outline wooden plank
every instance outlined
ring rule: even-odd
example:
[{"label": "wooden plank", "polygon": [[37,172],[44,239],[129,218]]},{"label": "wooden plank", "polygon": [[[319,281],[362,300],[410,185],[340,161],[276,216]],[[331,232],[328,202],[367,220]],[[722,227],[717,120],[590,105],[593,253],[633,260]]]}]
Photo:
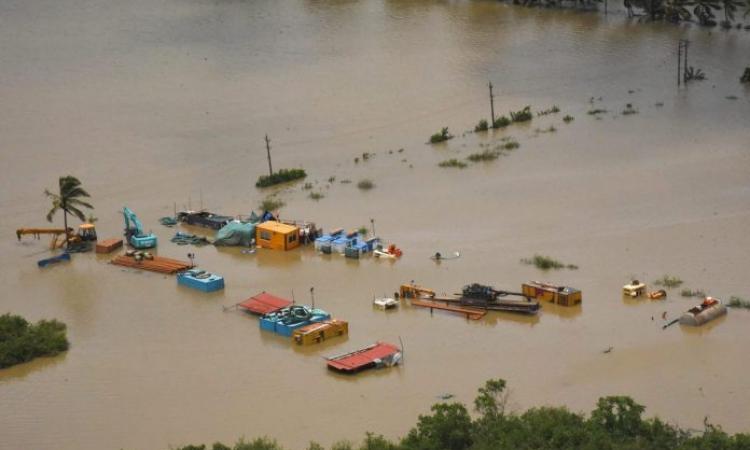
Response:
[{"label": "wooden plank", "polygon": [[475,308],[450,305],[428,300],[411,299],[411,304],[414,306],[425,307],[427,308],[443,310],[456,313],[465,314],[468,319],[477,320],[482,318],[488,312],[484,310]]},{"label": "wooden plank", "polygon": [[132,256],[121,255],[111,260],[111,263],[116,265],[167,274],[172,274],[189,269],[191,267],[190,263],[163,257],[154,256],[152,260],[144,259],[140,261],[136,261]]}]

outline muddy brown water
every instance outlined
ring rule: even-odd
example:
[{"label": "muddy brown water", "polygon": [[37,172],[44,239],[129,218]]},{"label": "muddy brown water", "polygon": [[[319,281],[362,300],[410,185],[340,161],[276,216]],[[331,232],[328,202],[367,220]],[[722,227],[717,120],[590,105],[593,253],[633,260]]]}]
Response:
[{"label": "muddy brown water", "polygon": [[[705,416],[732,432],[750,431],[747,342],[750,337],[750,311],[737,311],[700,329],[662,328],[661,312],[673,318],[694,304],[671,289],[666,301],[623,301],[619,288],[633,276],[650,282],[668,272],[720,298],[749,295],[748,274],[750,239],[750,93],[737,82],[750,54],[750,33],[631,23],[622,16],[522,9],[492,2],[133,1],[127,2],[1,0],[0,5],[0,236],[0,310],[32,319],[57,318],[69,324],[70,352],[0,371],[0,449],[163,449],[171,445],[269,435],[290,448],[303,448],[309,440],[360,439],[367,430],[401,437],[442,393],[468,403],[486,378],[508,379],[513,409],[562,404],[576,411],[590,411],[600,395],[626,394],[647,405],[647,412],[688,428],[701,428]],[[275,168],[303,166],[323,200],[312,201],[300,183],[281,189],[282,217],[312,219],[325,228],[363,226],[374,217],[377,234],[403,248],[405,257],[395,262],[316,255],[311,248],[285,253],[180,247],[169,242],[174,230],[159,226],[157,219],[185,206],[246,215],[266,195],[252,186],[266,168],[263,134],[271,136]],[[118,236],[123,224],[118,212],[126,204],[160,237],[159,255],[181,258],[193,250],[200,266],[226,276],[226,290],[208,295],[178,287],[172,277],[117,268],[97,254],[75,255],[72,263],[40,271],[34,263],[46,253],[46,239],[15,241],[15,228],[44,226],[48,204],[41,192],[65,173],[77,175],[92,194],[100,237]],[[582,288],[584,306],[567,309],[546,305],[536,319],[493,313],[479,321],[407,307],[388,314],[372,309],[371,299],[411,280],[449,294],[472,280],[515,291],[530,278]],[[306,302],[314,285],[317,305],[350,322],[349,338],[303,349],[259,330],[256,318],[221,310],[262,290]],[[321,357],[380,340],[399,342],[405,343],[405,366],[347,378],[328,373]],[[483,136],[463,133],[488,113],[486,81],[496,85],[496,111],[558,105],[563,112]],[[436,163],[496,145],[507,135],[516,138],[522,147],[496,161],[443,170]],[[704,69],[709,80],[676,90],[675,41],[689,37],[691,65]],[[544,273],[518,261],[537,252],[581,267]],[[423,143],[444,125],[458,137],[435,147]],[[435,252],[461,251],[461,258],[436,264],[427,257]],[[355,184],[368,177],[376,188],[362,193]],[[599,120],[586,114],[592,106],[609,110]],[[640,112],[627,117],[620,113],[629,102]],[[375,156],[354,164],[365,151]],[[535,133],[554,124],[555,133]]]}]

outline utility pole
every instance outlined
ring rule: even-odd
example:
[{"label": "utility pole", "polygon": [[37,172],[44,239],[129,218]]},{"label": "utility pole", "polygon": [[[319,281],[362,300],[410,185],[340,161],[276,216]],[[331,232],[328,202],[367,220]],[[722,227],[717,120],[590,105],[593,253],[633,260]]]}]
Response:
[{"label": "utility pole", "polygon": [[681,79],[682,75],[681,70],[681,65],[682,53],[681,55],[682,47],[682,40],[678,40],[678,63],[677,78],[678,88],[681,84]]},{"label": "utility pole", "polygon": [[488,83],[489,88],[489,92],[491,108],[491,117],[492,121],[491,123],[491,127],[494,128],[495,121],[494,104],[493,86],[491,82]]},{"label": "utility pole", "polygon": [[688,63],[688,50],[689,42],[688,40],[684,40],[684,54],[683,75],[683,83],[686,83],[687,79]]},{"label": "utility pole", "polygon": [[375,224],[374,226],[375,221],[374,218],[372,218],[370,219],[372,230],[372,234],[374,238],[376,236],[375,231]]},{"label": "utility pole", "polygon": [[269,140],[267,133],[265,136],[265,142],[267,151],[267,155],[269,170],[269,177],[273,175],[271,158],[270,151],[270,138]]}]

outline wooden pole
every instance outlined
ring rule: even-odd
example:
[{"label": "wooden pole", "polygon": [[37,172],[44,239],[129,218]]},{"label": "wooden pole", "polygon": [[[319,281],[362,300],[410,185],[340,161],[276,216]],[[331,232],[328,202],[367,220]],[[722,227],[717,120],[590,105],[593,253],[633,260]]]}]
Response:
[{"label": "wooden pole", "polygon": [[680,82],[682,78],[682,73],[680,70],[680,64],[682,64],[682,39],[680,39],[677,43],[677,87],[680,87]]},{"label": "wooden pole", "polygon": [[684,54],[683,75],[683,83],[687,81],[688,59],[688,51],[689,41],[685,40],[684,43]]},{"label": "wooden pole", "polygon": [[265,142],[267,151],[267,155],[269,170],[269,176],[273,175],[271,158],[270,151],[270,138],[269,140],[267,133],[265,136]]},{"label": "wooden pole", "polygon": [[375,229],[375,224],[374,226],[375,220],[372,218],[370,219],[372,231],[373,238],[374,237],[376,236]]},{"label": "wooden pole", "polygon": [[492,121],[490,126],[494,128],[495,121],[494,104],[493,86],[491,82],[488,83],[489,89],[489,93],[491,108],[491,119]]}]

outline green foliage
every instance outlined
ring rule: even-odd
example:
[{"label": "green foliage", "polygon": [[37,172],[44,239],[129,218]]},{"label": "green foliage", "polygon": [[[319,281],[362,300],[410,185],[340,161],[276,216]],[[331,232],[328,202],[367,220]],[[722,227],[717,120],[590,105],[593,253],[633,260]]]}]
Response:
[{"label": "green foliage", "polygon": [[318,443],[314,441],[311,441],[308,446],[307,450],[325,450],[323,446]]},{"label": "green foliage", "polygon": [[563,120],[566,124],[571,122],[575,120],[575,119],[573,116],[569,115],[565,115],[563,118]]},{"label": "green foliage", "polygon": [[433,144],[443,142],[448,140],[454,137],[454,136],[449,133],[448,127],[443,127],[439,133],[436,133],[431,136],[429,142]]},{"label": "green foliage", "polygon": [[701,289],[694,290],[688,289],[682,289],[680,295],[684,297],[705,297],[706,293]]},{"label": "green foliage", "polygon": [[501,148],[505,150],[512,150],[516,149],[520,147],[520,145],[517,141],[511,140],[509,140],[503,143]]},{"label": "green foliage", "polygon": [[399,447],[386,439],[381,435],[377,435],[371,432],[367,432],[363,443],[360,445],[359,450],[398,450]]},{"label": "green foliage", "polygon": [[614,438],[633,438],[639,435],[642,430],[642,421],[641,416],[645,409],[645,407],[637,403],[629,397],[623,396],[609,396],[598,399],[597,408],[592,412],[590,422],[593,426],[601,429]]},{"label": "green foliage", "polygon": [[500,128],[504,128],[510,125],[512,122],[508,117],[504,116],[499,116],[501,117],[496,118],[493,124],[493,128],[499,129]]},{"label": "green foliage", "polygon": [[475,127],[474,130],[476,132],[480,132],[487,131],[489,127],[488,122],[487,120],[483,119],[481,119]]},{"label": "green foliage", "polygon": [[525,106],[522,110],[514,112],[510,112],[510,117],[512,122],[524,122],[529,121],[533,119],[533,114],[530,106]]},{"label": "green foliage", "polygon": [[606,109],[599,108],[595,108],[588,111],[587,114],[590,115],[595,116],[600,114],[604,114],[608,112]]},{"label": "green foliage", "polygon": [[[740,78],[740,82],[743,83],[750,83],[750,67],[746,67],[743,74]],[[748,2],[748,12],[750,12],[750,2]]]},{"label": "green foliage", "polygon": [[369,190],[375,187],[375,185],[371,180],[367,179],[363,179],[358,182],[357,187],[361,190]]},{"label": "green foliage", "polygon": [[243,439],[241,439],[237,442],[233,448],[233,450],[280,450],[284,449],[274,440],[266,437],[261,437],[248,442]]},{"label": "green foliage", "polygon": [[559,107],[555,104],[554,106],[548,109],[537,112],[537,116],[546,116],[546,115],[559,113],[560,111]]},{"label": "green foliage", "polygon": [[0,317],[0,369],[29,361],[39,356],[53,356],[65,351],[70,347],[66,335],[66,325],[55,320],[42,320],[33,325],[20,316],[5,314]]},{"label": "green foliage", "polygon": [[325,196],[322,192],[318,192],[314,191],[309,193],[309,198],[313,200],[317,201],[325,197]]},{"label": "green foliage", "polygon": [[[62,210],[64,214],[64,229],[68,229],[67,217],[68,213],[73,215],[83,222],[85,222],[85,217],[81,208],[95,209],[92,205],[81,199],[90,197],[89,193],[81,187],[81,183],[75,176],[68,175],[59,178],[58,188],[58,192],[54,193],[45,188],[44,194],[52,200],[52,206],[46,216],[47,220],[51,223],[55,214],[58,210]],[[65,237],[66,247],[68,246],[68,234],[66,233]]]},{"label": "green foliage", "polygon": [[679,277],[666,274],[659,279],[655,280],[653,284],[657,286],[663,286],[667,288],[675,288],[680,286],[684,282]]},{"label": "green foliage", "polygon": [[488,417],[494,417],[504,414],[506,399],[503,395],[505,393],[506,381],[502,379],[490,379],[485,382],[485,386],[478,389],[478,394],[474,401],[474,406],[476,411],[483,416]]},{"label": "green foliage", "polygon": [[354,450],[353,445],[351,442],[344,440],[342,441],[338,441],[334,443],[331,447],[331,450]]},{"label": "green foliage", "polygon": [[496,150],[485,149],[484,151],[476,153],[471,154],[466,158],[470,161],[475,162],[483,162],[492,161],[496,159],[500,156],[500,152]]},{"label": "green foliage", "polygon": [[706,79],[705,73],[700,69],[696,69],[692,66],[685,68],[684,77],[685,81],[701,81]]},{"label": "green foliage", "polygon": [[276,198],[272,197],[268,197],[260,203],[259,208],[264,211],[273,211],[281,208],[286,205],[283,200]]},{"label": "green foliage", "polygon": [[741,308],[750,309],[750,301],[749,301],[737,296],[731,296],[727,305],[727,306],[735,308]]},{"label": "green foliage", "polygon": [[464,162],[454,158],[451,159],[442,161],[437,165],[440,167],[447,167],[464,168],[468,165]]},{"label": "green foliage", "polygon": [[270,175],[263,175],[259,177],[256,183],[256,187],[260,188],[267,187],[279,184],[304,178],[307,176],[306,172],[302,169],[282,169]]},{"label": "green foliage", "polygon": [[622,112],[623,115],[628,115],[637,114],[638,112],[638,110],[633,107],[632,104],[628,103],[625,108]]},{"label": "green foliage", "polygon": [[311,190],[313,188],[313,184],[311,182],[307,182],[303,185],[302,189],[305,190]]},{"label": "green foliage", "polygon": [[409,450],[462,450],[470,448],[473,442],[472,433],[473,428],[471,419],[464,405],[457,403],[441,403],[431,406],[432,415],[420,415],[416,427],[412,429],[402,441],[402,448]]},{"label": "green foliage", "polygon": [[532,265],[542,270],[557,269],[567,268],[573,270],[578,269],[578,266],[573,264],[565,264],[561,262],[550,257],[536,254],[531,258],[524,258],[520,261],[525,264]]}]

